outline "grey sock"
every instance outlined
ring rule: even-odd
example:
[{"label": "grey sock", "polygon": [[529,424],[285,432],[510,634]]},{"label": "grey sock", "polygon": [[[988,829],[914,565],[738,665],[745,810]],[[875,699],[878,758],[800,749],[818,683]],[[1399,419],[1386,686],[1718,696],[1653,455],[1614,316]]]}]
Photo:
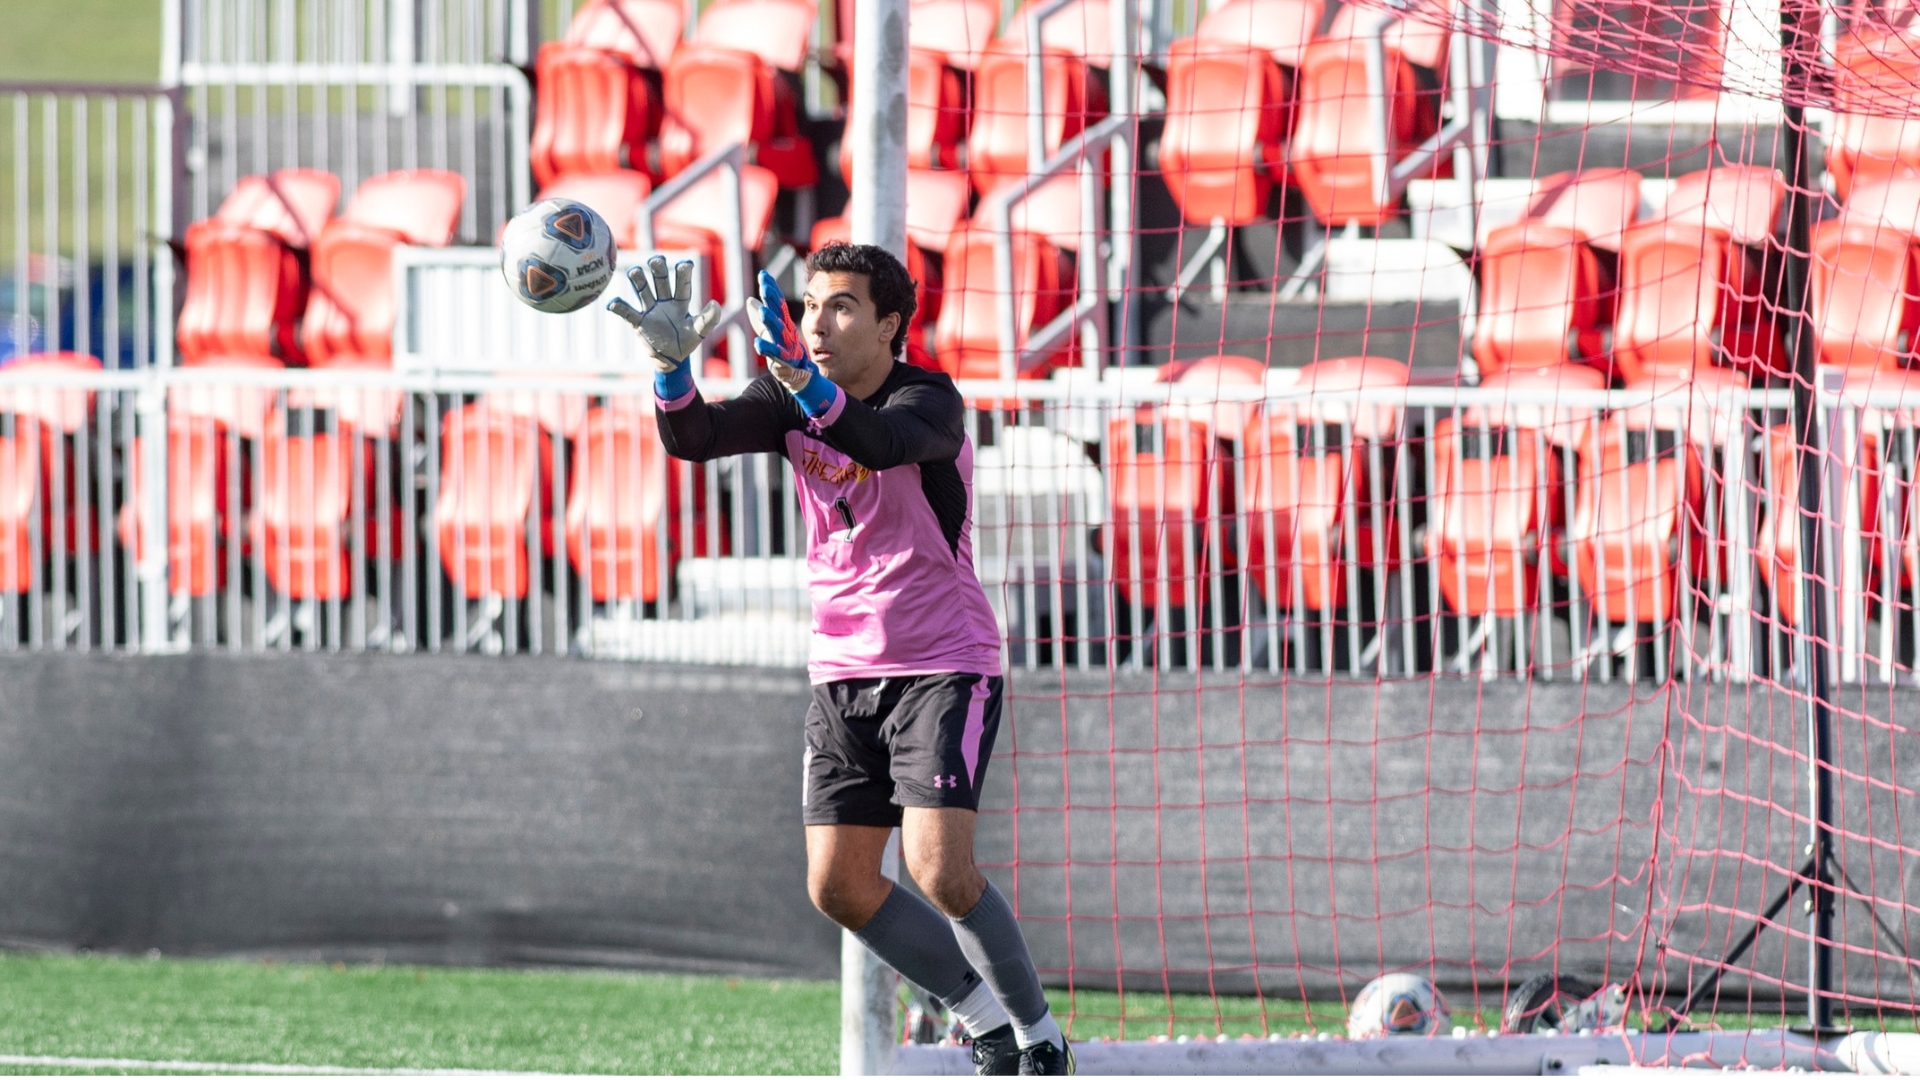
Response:
[{"label": "grey sock", "polygon": [[1037,1024],[1048,1014],[1048,1006],[1026,943],[1011,907],[990,882],[975,907],[963,917],[951,922],[961,950],[986,981],[1017,1026],[1024,1028]]},{"label": "grey sock", "polygon": [[897,883],[876,913],[855,934],[869,950],[902,975],[949,1007],[966,999],[981,980],[956,941],[951,925],[934,907]]}]

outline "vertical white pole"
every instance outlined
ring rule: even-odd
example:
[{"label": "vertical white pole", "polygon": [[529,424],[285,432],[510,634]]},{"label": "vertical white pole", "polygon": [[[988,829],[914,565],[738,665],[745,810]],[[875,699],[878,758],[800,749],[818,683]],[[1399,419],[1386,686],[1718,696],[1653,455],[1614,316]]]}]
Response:
[{"label": "vertical white pole", "polygon": [[[868,950],[851,931],[842,931],[841,1029],[840,1076],[870,1076],[888,1073],[894,1046],[898,1040],[896,1011],[898,975]],[[901,833],[894,830],[883,857],[883,875],[897,881]]]},{"label": "vertical white pole", "polygon": [[[844,136],[852,150],[850,229],[853,242],[881,246],[904,261],[907,252],[906,215],[908,0],[857,0],[855,10],[852,98]],[[840,1075],[874,1075],[886,1072],[895,1042],[895,974],[868,951],[851,932],[843,931]],[[898,879],[899,833],[894,832],[883,860],[883,874]]]}]

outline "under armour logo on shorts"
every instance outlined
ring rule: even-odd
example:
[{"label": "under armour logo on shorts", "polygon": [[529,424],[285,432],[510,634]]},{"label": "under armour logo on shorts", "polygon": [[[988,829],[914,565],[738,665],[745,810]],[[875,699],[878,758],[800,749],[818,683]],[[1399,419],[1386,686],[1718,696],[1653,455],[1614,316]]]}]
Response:
[{"label": "under armour logo on shorts", "polygon": [[949,787],[954,788],[958,788],[958,779],[957,775],[938,776],[934,776],[934,786],[937,788]]}]

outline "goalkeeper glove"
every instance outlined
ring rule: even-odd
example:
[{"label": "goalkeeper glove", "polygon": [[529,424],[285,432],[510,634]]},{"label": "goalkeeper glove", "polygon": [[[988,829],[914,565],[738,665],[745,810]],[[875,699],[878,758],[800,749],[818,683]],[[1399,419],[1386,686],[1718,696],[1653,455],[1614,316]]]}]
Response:
[{"label": "goalkeeper glove", "polygon": [[811,418],[823,415],[832,407],[838,390],[810,358],[793,321],[788,314],[784,297],[772,275],[762,270],[759,275],[760,298],[747,300],[747,315],[756,335],[754,345],[757,352],[767,360],[776,378],[795,398]]},{"label": "goalkeeper glove", "polygon": [[629,270],[628,277],[642,306],[637,309],[618,296],[605,306],[626,321],[639,333],[644,350],[656,368],[655,387],[657,397],[667,402],[684,396],[695,388],[688,359],[718,322],[721,314],[720,304],[711,300],[697,313],[689,313],[694,263],[683,260],[676,265],[674,278],[670,281],[666,258],[657,255],[649,259],[644,272],[639,266]]}]

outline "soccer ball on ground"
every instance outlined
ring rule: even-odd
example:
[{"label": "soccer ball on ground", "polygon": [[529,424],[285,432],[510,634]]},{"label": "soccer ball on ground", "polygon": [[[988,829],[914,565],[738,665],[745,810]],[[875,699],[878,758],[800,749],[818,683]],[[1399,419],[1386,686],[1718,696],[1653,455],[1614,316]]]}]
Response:
[{"label": "soccer ball on ground", "polygon": [[518,299],[537,310],[549,313],[574,312],[597,300],[614,274],[617,252],[611,230],[603,218],[591,208],[572,200],[553,198],[535,203],[509,220],[501,239],[501,268],[510,289]]},{"label": "soccer ball on ground", "polygon": [[1451,1014],[1443,996],[1429,980],[1413,974],[1397,973],[1382,976],[1366,984],[1354,1000],[1348,1019],[1348,1036],[1355,1039],[1395,1036],[1424,1036],[1443,1033],[1451,1027]]}]

